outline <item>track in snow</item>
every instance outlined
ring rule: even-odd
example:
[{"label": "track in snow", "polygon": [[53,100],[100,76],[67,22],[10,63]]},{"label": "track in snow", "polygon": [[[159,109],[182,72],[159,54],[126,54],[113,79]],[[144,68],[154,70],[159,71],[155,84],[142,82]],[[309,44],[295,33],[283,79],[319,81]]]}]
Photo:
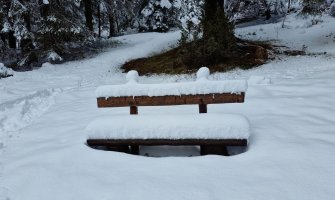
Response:
[{"label": "track in snow", "polygon": [[54,102],[54,96],[61,91],[59,89],[47,89],[38,91],[30,95],[11,101],[5,102],[0,105],[0,132],[4,133],[7,132],[12,132],[17,131],[31,124],[35,119],[40,117],[43,113],[47,111]]}]

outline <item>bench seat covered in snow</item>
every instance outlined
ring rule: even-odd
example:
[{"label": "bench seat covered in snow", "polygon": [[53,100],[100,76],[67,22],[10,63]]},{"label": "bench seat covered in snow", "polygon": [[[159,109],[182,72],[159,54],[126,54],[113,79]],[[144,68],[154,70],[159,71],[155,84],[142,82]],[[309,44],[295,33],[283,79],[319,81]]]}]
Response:
[{"label": "bench seat covered in snow", "polygon": [[207,104],[222,103],[243,103],[247,85],[246,81],[208,81],[209,72],[208,68],[201,68],[197,74],[197,82],[161,84],[137,84],[138,74],[135,70],[128,72],[127,77],[128,83],[123,85],[100,86],[96,91],[98,107],[102,108],[107,107],[120,107],[129,106],[131,116],[119,115],[97,119],[87,126],[88,137],[87,144],[92,147],[107,147],[113,150],[133,153],[138,154],[140,145],[196,145],[201,146],[201,155],[210,154],[227,155],[227,146],[247,146],[249,135],[249,124],[247,119],[241,115],[233,114],[176,114],[138,115],[137,106],[153,106],[172,105],[195,104],[199,104],[199,113],[207,113]]},{"label": "bench seat covered in snow", "polygon": [[164,115],[134,115],[128,116],[120,115],[116,115],[112,117],[99,118],[90,123],[87,127],[88,135],[90,139],[174,139],[172,140],[181,139],[228,139],[232,138],[237,139],[245,139],[249,138],[249,124],[247,119],[241,115],[231,114],[209,114],[203,115],[183,114],[174,115],[170,114]]}]

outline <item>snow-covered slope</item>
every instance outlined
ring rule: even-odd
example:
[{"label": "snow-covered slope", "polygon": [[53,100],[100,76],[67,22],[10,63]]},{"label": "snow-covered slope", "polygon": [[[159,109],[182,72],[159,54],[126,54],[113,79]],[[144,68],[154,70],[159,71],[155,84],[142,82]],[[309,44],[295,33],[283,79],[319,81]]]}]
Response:
[{"label": "snow-covered slope", "polygon": [[240,36],[247,39],[258,40],[270,40],[280,45],[284,45],[288,47],[294,48],[296,50],[305,50],[309,53],[326,53],[332,56],[335,56],[335,50],[334,46],[335,40],[335,30],[334,32],[335,22],[334,17],[326,15],[322,17],[311,17],[307,19],[304,19],[300,16],[295,14],[288,16],[284,24],[285,28],[281,28],[283,23],[273,24],[260,25],[238,29],[237,29],[236,33]]},{"label": "snow-covered slope", "polygon": [[[215,73],[210,76],[209,80],[242,79],[249,80],[249,87],[244,104],[208,105],[208,112],[218,114],[222,113],[241,114],[249,118],[251,129],[251,137],[248,151],[239,155],[228,157],[217,156],[152,158],[90,149],[85,144],[87,137],[84,131],[87,124],[95,118],[119,115],[128,115],[129,108],[97,109],[94,91],[98,86],[104,84],[118,84],[124,82],[125,74],[120,74],[119,64],[128,59],[151,54],[169,46],[177,41],[179,33],[158,34],[150,33],[125,36],[118,39],[128,43],[92,59],[58,65],[46,65],[42,68],[33,72],[15,73],[14,77],[0,80],[0,108],[6,112],[0,112],[0,200],[38,200],[43,199],[54,200],[65,199],[99,200],[132,199],[190,199],[194,200],[219,199],[257,199],[261,200],[278,199],[330,200],[334,198],[335,156],[335,109],[334,105],[335,93],[335,58],[328,55],[285,57],[248,71],[237,70],[226,73]],[[170,106],[168,107],[139,107],[141,115],[169,113],[197,114],[197,106]],[[306,30],[306,46],[317,35],[309,33],[317,26],[330,27],[333,23],[325,18],[323,23],[309,28],[281,29],[281,33],[287,37],[293,47],[298,47],[303,43],[300,37],[292,35],[293,39],[289,39],[290,33],[301,30]],[[195,80],[195,75],[181,75],[179,76],[162,76],[140,77],[139,83],[157,83]],[[33,115],[24,126],[13,129],[5,128],[3,119],[16,122],[22,115],[31,111],[39,111],[39,115]],[[255,30],[274,30],[279,24],[245,28],[236,31],[241,34]],[[325,44],[321,42],[311,46],[317,51],[328,51],[333,43]],[[329,34],[329,28],[318,28],[320,35]]]}]

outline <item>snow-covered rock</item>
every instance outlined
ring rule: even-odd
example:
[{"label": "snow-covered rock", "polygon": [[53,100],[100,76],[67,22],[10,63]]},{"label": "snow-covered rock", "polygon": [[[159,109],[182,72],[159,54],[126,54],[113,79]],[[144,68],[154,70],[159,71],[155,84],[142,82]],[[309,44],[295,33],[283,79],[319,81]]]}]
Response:
[{"label": "snow-covered rock", "polygon": [[60,61],[61,61],[64,59],[56,53],[57,52],[52,51],[48,53],[47,56],[47,60],[50,61],[57,61],[55,62]]}]

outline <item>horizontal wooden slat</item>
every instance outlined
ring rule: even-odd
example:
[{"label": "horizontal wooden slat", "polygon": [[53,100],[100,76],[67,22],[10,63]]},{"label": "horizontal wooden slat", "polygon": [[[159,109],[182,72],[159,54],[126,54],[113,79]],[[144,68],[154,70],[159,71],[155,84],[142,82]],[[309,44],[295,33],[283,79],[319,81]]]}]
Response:
[{"label": "horizontal wooden slat", "polygon": [[90,146],[105,146],[126,145],[143,145],[147,146],[166,145],[180,146],[195,145],[193,146],[202,145],[215,145],[236,146],[247,146],[248,142],[247,139],[175,139],[177,140],[169,139],[88,139],[86,143]]},{"label": "horizontal wooden slat", "polygon": [[208,104],[231,103],[243,103],[244,101],[245,95],[244,91],[239,94],[224,93],[218,94],[206,94],[192,95],[170,96],[155,96],[151,97],[147,96],[123,97],[109,97],[107,98],[103,97],[97,98],[97,103],[99,108],[108,107],[115,107],[138,106],[154,106],[173,105],[196,104]]}]

